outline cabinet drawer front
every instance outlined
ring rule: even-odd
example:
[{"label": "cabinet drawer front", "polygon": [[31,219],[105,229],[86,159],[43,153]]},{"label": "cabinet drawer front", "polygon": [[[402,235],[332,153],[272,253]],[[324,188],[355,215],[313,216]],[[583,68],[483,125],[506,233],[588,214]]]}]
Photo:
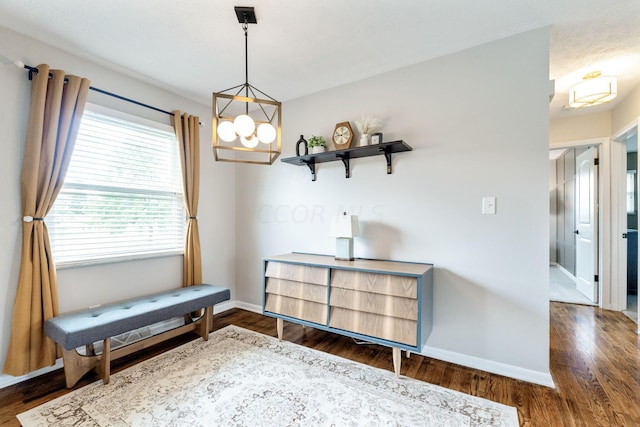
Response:
[{"label": "cabinet drawer front", "polygon": [[355,291],[342,288],[332,287],[331,292],[330,305],[343,308],[394,317],[417,321],[418,317],[418,305],[416,299],[399,297],[368,292]]},{"label": "cabinet drawer front", "polygon": [[326,304],[327,302],[327,287],[307,283],[297,282],[274,278],[267,278],[266,292],[270,294],[275,294],[303,300]]},{"label": "cabinet drawer front", "polygon": [[332,306],[331,311],[330,326],[336,328],[384,339],[414,346],[417,345],[417,322],[409,320],[350,310]]},{"label": "cabinet drawer front", "polygon": [[331,286],[336,287],[354,290],[370,292],[387,295],[391,295],[417,299],[417,278],[413,277],[391,275],[343,270],[332,270],[332,277]]},{"label": "cabinet drawer front", "polygon": [[327,313],[327,305],[283,296],[274,294],[266,294],[265,311],[284,315],[320,324],[326,325]]},{"label": "cabinet drawer front", "polygon": [[328,281],[329,270],[326,268],[306,266],[304,265],[292,264],[270,261],[268,261],[265,276],[270,277],[299,282],[304,282],[319,285],[326,286]]}]

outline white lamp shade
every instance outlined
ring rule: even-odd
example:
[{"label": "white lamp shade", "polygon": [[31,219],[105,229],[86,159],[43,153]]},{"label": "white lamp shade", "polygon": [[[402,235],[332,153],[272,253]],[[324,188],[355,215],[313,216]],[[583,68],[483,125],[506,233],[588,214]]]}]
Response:
[{"label": "white lamp shade", "polygon": [[242,145],[248,148],[254,148],[258,145],[259,141],[259,140],[255,135],[251,135],[248,137],[241,136],[240,138]]},{"label": "white lamp shade", "polygon": [[253,119],[249,116],[243,114],[236,117],[234,121],[235,132],[242,137],[248,137],[255,132],[255,123]]},{"label": "white lamp shade", "polygon": [[234,125],[231,121],[223,121],[218,125],[217,132],[219,137],[226,142],[231,142],[235,140],[237,136]]},{"label": "white lamp shade", "polygon": [[617,95],[617,78],[608,76],[587,78],[570,88],[570,106],[576,108],[598,105],[613,100]]},{"label": "white lamp shade", "polygon": [[344,237],[349,238],[356,237],[360,235],[359,224],[357,215],[348,215],[344,214],[342,215],[338,215],[333,217],[330,230],[330,237]]},{"label": "white lamp shade", "polygon": [[263,123],[258,126],[257,130],[257,134],[258,138],[261,142],[265,144],[269,144],[276,139],[276,130],[272,124],[268,123]]}]

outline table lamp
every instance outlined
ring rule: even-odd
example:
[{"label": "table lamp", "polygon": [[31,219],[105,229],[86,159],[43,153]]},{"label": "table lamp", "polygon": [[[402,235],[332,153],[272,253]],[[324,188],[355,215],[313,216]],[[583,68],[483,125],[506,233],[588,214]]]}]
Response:
[{"label": "table lamp", "polygon": [[345,211],[341,215],[333,216],[330,231],[330,237],[336,237],[336,251],[335,260],[354,260],[353,241],[353,237],[359,236],[360,234],[358,219],[357,215],[348,215]]}]

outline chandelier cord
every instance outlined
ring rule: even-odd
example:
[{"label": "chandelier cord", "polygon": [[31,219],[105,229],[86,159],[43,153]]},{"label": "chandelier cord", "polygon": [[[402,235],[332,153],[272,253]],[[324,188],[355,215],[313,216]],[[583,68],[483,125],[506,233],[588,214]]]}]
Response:
[{"label": "chandelier cord", "polygon": [[[246,15],[244,22],[242,26],[245,36],[245,97],[249,97],[248,71],[248,21]],[[245,103],[245,112],[248,116],[248,103]]]}]

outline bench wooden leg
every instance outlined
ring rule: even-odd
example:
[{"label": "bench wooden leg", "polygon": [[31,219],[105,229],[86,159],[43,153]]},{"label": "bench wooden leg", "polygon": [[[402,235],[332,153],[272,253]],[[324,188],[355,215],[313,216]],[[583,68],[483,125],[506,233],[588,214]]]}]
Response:
[{"label": "bench wooden leg", "polygon": [[185,325],[193,323],[193,319],[190,314],[186,314],[183,316]]},{"label": "bench wooden leg", "polygon": [[97,356],[83,356],[78,353],[76,349],[69,350],[63,349],[63,362],[65,375],[66,385],[67,388],[72,388],[79,380],[82,376],[98,365],[99,357]]},{"label": "bench wooden leg", "polygon": [[104,384],[108,384],[110,380],[110,368],[111,342],[111,338],[106,338],[103,342],[103,349],[102,354],[100,360],[101,374]]},{"label": "bench wooden leg", "polygon": [[92,342],[91,344],[89,344],[85,345],[86,355],[96,355],[94,345]]},{"label": "bench wooden leg", "polygon": [[199,320],[200,324],[198,326],[198,332],[201,337],[207,342],[212,325],[213,307],[209,306],[211,307],[206,307],[202,316]]},{"label": "bench wooden leg", "polygon": [[279,318],[277,318],[277,333],[279,341],[282,341],[283,333],[284,322],[283,319]]}]

